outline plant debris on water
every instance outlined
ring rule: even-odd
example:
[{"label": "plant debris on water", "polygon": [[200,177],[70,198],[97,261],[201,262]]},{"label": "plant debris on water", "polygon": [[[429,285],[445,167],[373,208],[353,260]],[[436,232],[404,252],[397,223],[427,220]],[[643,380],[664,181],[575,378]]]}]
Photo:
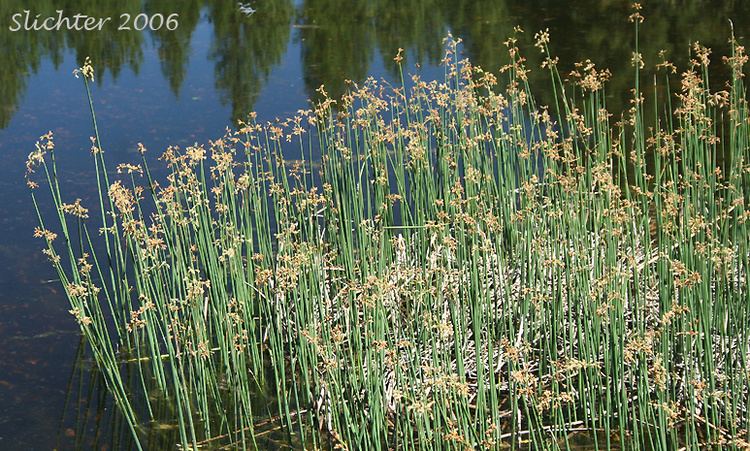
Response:
[{"label": "plant debris on water", "polygon": [[[262,124],[254,114],[218,140],[181,149],[171,146],[159,158],[169,174],[160,179],[141,145],[142,161],[108,169],[91,98],[92,64],[81,68],[93,120],[92,156],[98,195],[92,204],[67,196],[60,185],[52,132],[42,136],[27,161],[28,182],[40,221],[34,235],[42,238],[106,385],[140,448],[139,432],[145,423],[175,425],[177,443],[186,450],[217,445],[254,449],[256,436],[274,422],[298,447],[358,450],[397,449],[567,449],[585,435],[594,449],[748,449],[750,445],[748,402],[750,379],[750,239],[750,118],[744,85],[745,49],[732,38],[732,53],[721,60],[696,42],[690,65],[682,71],[662,60],[655,80],[640,80],[644,63],[636,40],[632,76],[634,81],[629,109],[616,116],[607,110],[606,89],[611,73],[586,60],[564,76],[549,49],[549,32],[534,36],[550,78],[554,104],[538,106],[517,41],[520,29],[506,42],[509,63],[495,75],[459,58],[458,40],[447,38],[443,82],[410,78],[397,87],[370,79],[334,100],[320,87],[321,101],[291,118]],[[725,63],[731,76],[724,90],[711,90],[708,68]],[[128,390],[123,367],[134,365],[143,391]],[[159,418],[152,406],[155,392],[170,405],[169,418]],[[40,197],[38,174],[50,189],[51,200]],[[631,18],[637,33],[642,17],[636,4]],[[274,408],[259,407],[256,398],[269,395]],[[53,214],[42,216],[41,202],[53,202]]]}]

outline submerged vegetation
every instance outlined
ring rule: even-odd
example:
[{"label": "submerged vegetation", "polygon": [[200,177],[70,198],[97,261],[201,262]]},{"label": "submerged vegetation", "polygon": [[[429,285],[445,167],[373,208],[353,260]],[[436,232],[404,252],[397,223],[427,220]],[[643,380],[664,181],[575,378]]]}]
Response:
[{"label": "submerged vegetation", "polygon": [[[510,59],[497,76],[459,58],[456,40],[447,40],[443,83],[414,77],[397,88],[369,79],[334,101],[320,87],[321,102],[287,120],[261,124],[253,116],[206,147],[170,148],[160,157],[169,174],[161,181],[141,146],[142,162],[117,165],[117,174],[108,170],[93,108],[93,154],[99,203],[90,209],[62,192],[52,134],[43,135],[28,160],[29,185],[36,206],[41,201],[36,173],[48,184],[57,215],[40,218],[36,234],[43,239],[105,384],[137,443],[151,423],[175,421],[181,447],[255,447],[256,427],[277,424],[295,446],[349,449],[566,449],[582,434],[598,449],[745,449],[749,446],[750,312],[749,274],[750,119],[743,82],[744,48],[732,39],[732,53],[723,60],[732,76],[725,91],[710,91],[711,51],[695,43],[691,65],[681,73],[664,59],[657,79],[640,80],[644,61],[635,42],[631,107],[616,119],[607,109],[605,90],[611,74],[586,61],[565,79],[548,47],[548,32],[535,35],[551,85],[536,87],[554,92],[554,105],[538,106],[515,36],[506,41]],[[93,70],[88,63],[81,70],[89,99]],[[641,16],[637,8],[631,17],[637,34]]]}]

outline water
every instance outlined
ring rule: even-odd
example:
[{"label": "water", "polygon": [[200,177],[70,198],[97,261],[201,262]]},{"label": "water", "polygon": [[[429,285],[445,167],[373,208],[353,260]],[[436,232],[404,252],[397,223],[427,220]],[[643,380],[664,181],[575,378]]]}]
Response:
[{"label": "water", "polygon": [[[24,161],[38,134],[54,130],[67,197],[91,198],[89,149],[90,123],[82,83],[71,74],[90,55],[96,70],[95,101],[109,163],[135,159],[137,142],[143,142],[154,156],[170,144],[187,145],[218,137],[233,120],[255,109],[262,121],[285,116],[305,106],[322,83],[333,97],[345,90],[344,78],[360,83],[369,75],[395,80],[397,71],[392,60],[398,47],[406,47],[407,67],[429,79],[441,77],[442,40],[449,31],[464,40],[463,53],[476,64],[496,71],[506,60],[503,42],[518,24],[525,32],[519,42],[532,69],[541,63],[539,52],[530,45],[537,30],[550,28],[552,52],[560,56],[561,68],[570,71],[573,62],[589,58],[615,75],[608,89],[612,110],[622,109],[632,80],[633,28],[627,21],[628,2],[617,0],[476,0],[383,0],[344,2],[329,0],[260,0],[249,2],[255,13],[243,15],[235,1],[163,0],[97,1],[93,0],[37,1],[4,0],[0,5],[0,88],[3,102],[0,108],[0,335],[0,449],[92,449],[108,449],[124,434],[111,419],[112,407],[88,373],[89,360],[79,353],[77,329],[51,269],[39,251],[42,244],[31,236],[36,221],[24,183]],[[671,59],[685,64],[691,40],[714,48],[714,62],[726,51],[730,17],[738,38],[750,33],[750,3],[745,1],[665,0],[645,5],[641,49],[647,62],[656,63],[658,50],[665,49]],[[121,13],[180,13],[176,31],[145,32],[107,31],[10,32],[11,15],[26,9],[46,17],[61,8],[66,14],[80,13],[112,18],[116,25]],[[542,103],[550,102],[543,72],[530,76]],[[718,69],[716,79],[727,73],[726,69]]]}]

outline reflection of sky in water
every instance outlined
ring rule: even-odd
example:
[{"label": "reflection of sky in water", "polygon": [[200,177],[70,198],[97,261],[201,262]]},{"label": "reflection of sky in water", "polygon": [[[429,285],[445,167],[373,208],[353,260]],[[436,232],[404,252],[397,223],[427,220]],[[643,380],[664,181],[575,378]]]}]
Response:
[{"label": "reflection of sky in water", "polygon": [[[66,199],[92,199],[91,161],[89,155],[91,124],[82,81],[71,76],[78,54],[64,49],[57,67],[45,56],[34,73],[29,73],[15,112],[0,133],[0,359],[0,449],[49,449],[54,446],[66,393],[66,386],[79,338],[57,282],[39,283],[53,278],[53,272],[39,251],[43,243],[31,237],[36,220],[23,179],[24,161],[38,135],[53,129]],[[268,69],[268,77],[260,76],[259,93],[239,91],[246,95],[257,95],[252,103],[261,121],[287,116],[308,105],[307,98],[318,79],[328,84],[357,75],[349,73],[355,65],[341,56],[347,43],[337,41],[342,36],[358,36],[354,51],[367,56],[366,67],[353,69],[379,77],[389,74],[386,55],[395,54],[395,49],[375,47],[394,42],[426,52],[440,43],[422,43],[450,29],[466,40],[466,54],[495,71],[504,57],[502,42],[516,23],[521,23],[529,35],[548,25],[552,30],[553,46],[567,63],[598,55],[604,66],[620,65],[620,72],[629,71],[631,28],[624,20],[625,2],[619,3],[614,14],[605,1],[563,2],[540,1],[523,7],[507,2],[470,2],[410,1],[400,5],[385,2],[365,15],[376,26],[354,22],[341,7],[332,9],[342,15],[321,24],[323,16],[308,24],[302,10],[309,4],[323,3],[322,12],[333,2],[295,1],[289,20],[303,26],[291,27],[285,49]],[[217,81],[216,32],[207,7],[191,36],[191,44],[178,95],[174,94],[165,75],[157,44],[151,36],[144,36],[137,73],[126,64],[115,79],[108,70],[92,90],[109,168],[117,163],[137,159],[136,144],[143,141],[153,159],[170,143],[183,146],[220,137],[231,122],[233,99],[225,99],[233,91]],[[681,10],[667,5],[662,13],[647,18],[644,42],[647,55],[670,43],[673,48],[686,49],[689,38],[725,43],[728,32],[725,19],[719,15],[700,23],[701,28],[693,28],[709,3],[696,0]],[[415,16],[422,29],[390,19],[420,4],[424,10]],[[750,7],[729,1],[723,11],[734,12],[738,34],[745,31],[741,23]],[[442,78],[442,70],[423,59],[421,73],[425,80]],[[538,52],[534,48],[525,49],[532,69],[538,67]],[[429,13],[438,16],[439,30],[420,16]],[[306,55],[324,55],[333,61],[305,61]],[[69,447],[71,438],[62,433],[63,448]],[[222,39],[232,38],[231,29]],[[337,32],[319,34],[337,28]]]}]

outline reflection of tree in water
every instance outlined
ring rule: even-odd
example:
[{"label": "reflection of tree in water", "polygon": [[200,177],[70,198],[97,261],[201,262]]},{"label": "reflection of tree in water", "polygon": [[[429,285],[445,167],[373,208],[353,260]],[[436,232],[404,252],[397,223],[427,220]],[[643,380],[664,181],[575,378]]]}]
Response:
[{"label": "reflection of tree in water", "polygon": [[[143,31],[116,31],[121,13],[130,13],[132,19],[141,12],[167,14],[179,11],[179,27],[173,31],[164,29],[151,33],[160,57],[161,69],[173,92],[177,95],[184,79],[190,55],[190,39],[200,18],[201,9],[206,3],[202,0],[70,0],[65,1],[39,0],[30,5],[20,0],[0,1],[0,17],[10,18],[12,14],[28,9],[42,17],[54,15],[56,10],[62,9],[68,15],[74,12],[97,17],[112,17],[105,32],[62,31],[12,32],[6,26],[0,27],[0,46],[4,51],[1,57],[0,93],[4,102],[0,110],[0,128],[5,127],[15,111],[26,88],[26,80],[31,73],[35,73],[44,59],[48,57],[57,68],[62,63],[64,51],[72,50],[79,66],[88,55],[94,62],[99,82],[107,72],[117,79],[123,68],[128,67],[137,73],[143,58],[142,48],[149,40]],[[216,65],[216,87],[221,92],[224,101],[232,104],[233,118],[248,112],[274,64],[278,64],[287,45],[293,8],[289,0],[268,1],[250,19],[237,11],[237,2],[214,0],[208,5],[209,21],[214,25],[215,39],[211,56]]]},{"label": "reflection of tree in water", "polygon": [[[458,0],[451,3],[446,15],[455,34],[465,39],[464,50],[473,63],[494,71],[507,61],[507,53],[502,43],[512,32],[514,26],[519,25],[525,32],[518,42],[531,70],[530,79],[536,95],[541,95],[543,103],[551,101],[551,95],[545,95],[544,88],[549,85],[546,71],[539,70],[542,60],[539,51],[531,46],[535,31],[549,28],[552,39],[550,46],[552,53],[560,58],[560,69],[563,74],[570,73],[575,62],[591,59],[599,66],[609,68],[615,76],[608,84],[611,109],[619,111],[626,105],[628,92],[633,85],[632,53],[634,49],[634,26],[626,20],[630,12],[630,1],[612,0],[531,0],[524,2],[481,0]],[[697,40],[714,49],[718,78],[726,78],[729,72],[720,67],[720,56],[729,51],[728,40],[730,33],[728,19],[734,20],[736,33],[749,25],[750,2],[731,0],[717,2],[706,0],[667,0],[658,2],[644,2],[645,23],[641,27],[639,46],[646,63],[642,76],[642,81],[652,81],[654,72],[652,67],[660,61],[657,56],[660,50],[665,49],[669,58],[684,68],[688,64],[690,43]]]},{"label": "reflection of tree in water", "polygon": [[[37,71],[43,58],[49,58],[56,67],[62,61],[63,43],[48,33],[25,33],[11,32],[7,26],[1,26],[0,31],[0,49],[2,49],[0,79],[0,98],[2,102],[0,109],[0,127],[5,127],[8,123],[16,109],[22,94],[26,87],[26,80],[29,75]],[[12,14],[23,10],[27,2],[19,0],[8,0],[0,3],[0,17],[10,18]],[[40,9],[44,8],[49,11],[53,10],[49,2],[39,1]]]},{"label": "reflection of tree in water", "polygon": [[[0,47],[3,51],[0,57],[0,65],[3,69],[0,78],[0,93],[3,103],[0,113],[0,127],[5,127],[15,111],[26,87],[26,79],[32,73],[36,73],[43,59],[48,58],[56,68],[62,63],[64,51],[71,49],[80,65],[87,55],[95,59],[100,77],[109,71],[115,78],[125,66],[137,71],[142,58],[143,37],[141,33],[134,31],[129,32],[37,31],[24,31],[12,32],[5,25],[0,28]],[[141,5],[139,0],[75,0],[62,1],[40,0],[30,3],[18,0],[5,0],[0,3],[0,17],[8,19],[14,14],[28,9],[42,17],[55,15],[57,10],[62,10],[72,15],[72,12],[101,17],[112,17],[115,22],[121,13],[139,13]]]},{"label": "reflection of tree in water", "polygon": [[[633,85],[633,67],[631,61],[634,48],[634,25],[626,20],[630,12],[630,2],[609,0],[584,0],[573,2],[561,2],[554,0],[533,0],[522,5],[508,2],[510,15],[526,21],[521,23],[530,43],[535,31],[549,27],[552,36],[551,51],[560,57],[560,69],[568,74],[575,62],[590,58],[599,66],[609,68],[614,75],[608,85],[611,110],[619,111],[627,105],[628,94]],[[639,46],[646,65],[642,74],[642,82],[653,83],[654,65],[659,62],[658,53],[666,49],[666,55],[682,69],[687,67],[691,42],[698,40],[703,44],[713,48],[715,57],[712,72],[717,75],[716,79],[726,79],[730,72],[724,70],[720,57],[729,51],[728,39],[730,35],[729,19],[735,20],[735,31],[744,29],[748,21],[750,2],[731,0],[719,2],[707,0],[668,0],[657,2],[644,2],[645,21],[641,26]],[[529,47],[524,54],[531,60],[529,66],[537,69],[541,63],[539,52]],[[546,80],[532,79],[536,86],[544,87]],[[547,77],[542,71],[535,71],[538,78]],[[531,14],[534,8],[543,14]],[[547,21],[544,17],[552,17],[553,21]]]},{"label": "reflection of tree in water", "polygon": [[222,93],[224,101],[232,104],[232,118],[244,117],[251,109],[273,66],[278,64],[287,47],[290,32],[289,27],[293,11],[293,6],[290,0],[280,0],[266,1],[257,6],[255,13],[249,17],[241,13],[234,2],[215,0],[209,5],[209,18],[213,25],[215,37],[210,58],[215,61],[216,86]]},{"label": "reflection of tree in water", "polygon": [[513,26],[520,25],[509,12],[511,1],[475,0],[458,0],[454,2],[447,2],[446,17],[454,35],[463,39],[463,46],[466,56],[470,58],[473,64],[494,72],[507,62],[507,55],[502,44],[513,32]]},{"label": "reflection of tree in water", "polygon": [[356,0],[349,3],[344,8],[339,0],[305,0],[299,12],[299,34],[305,85],[309,96],[315,97],[315,90],[324,83],[328,92],[332,97],[338,97],[347,89],[343,79],[361,81],[366,77],[373,52],[374,40],[372,23],[375,19],[375,10],[377,2],[370,2],[366,0]]},{"label": "reflection of tree in water", "polygon": [[[634,42],[633,26],[627,20],[630,10],[630,0],[582,0],[578,1],[534,0],[523,2],[488,0],[382,0],[349,2],[345,7],[337,0],[304,0],[299,11],[299,36],[307,95],[315,98],[318,85],[325,84],[330,95],[337,96],[345,90],[344,78],[361,82],[370,71],[375,46],[380,53],[385,67],[395,75],[392,57],[398,47],[405,47],[416,62],[437,64],[441,57],[441,41],[448,31],[464,40],[464,54],[475,63],[495,72],[508,61],[503,43],[512,33],[517,24],[527,32],[520,42],[531,68],[538,68],[541,63],[539,52],[531,47],[533,33],[549,27],[553,37],[552,51],[560,57],[562,71],[566,73],[573,69],[573,63],[589,58],[618,75],[610,85],[615,110],[620,108],[632,83],[631,60]],[[658,53],[662,48],[678,62],[687,63],[689,42],[697,40],[717,48],[717,52],[728,49],[726,42],[729,32],[728,18],[734,18],[737,31],[748,21],[749,3],[736,0],[715,3],[707,0],[669,0],[647,4],[644,13],[647,19],[642,29],[640,48],[647,62],[656,63]],[[548,84],[545,71],[537,70],[532,75],[532,82],[543,90]]]},{"label": "reflection of tree in water", "polygon": [[190,44],[192,35],[200,17],[202,3],[201,0],[181,0],[178,5],[174,0],[148,0],[144,7],[144,11],[149,14],[161,13],[165,18],[174,13],[179,13],[179,26],[173,31],[163,28],[153,33],[157,46],[162,71],[167,79],[174,94],[178,95],[184,79],[191,52]]},{"label": "reflection of tree in water", "polygon": [[419,63],[439,61],[442,57],[442,41],[448,31],[445,13],[445,5],[450,0],[380,0],[378,4],[378,9],[374,25],[377,42],[384,64],[395,77],[397,73],[397,66],[393,60],[398,48],[407,48]]},{"label": "reflection of tree in water", "polygon": [[120,14],[127,13],[131,15],[131,19],[141,12],[141,0],[108,0],[104,1],[94,0],[69,0],[65,6],[57,6],[57,9],[62,9],[68,14],[73,14],[73,11],[95,17],[112,17],[108,31],[79,32],[73,31],[65,32],[66,46],[73,50],[79,65],[83,64],[84,59],[88,56],[92,58],[97,65],[99,83],[108,71],[116,79],[123,68],[128,67],[137,73],[143,58],[142,48],[145,42],[143,34],[135,30],[125,31],[115,31],[120,21]]},{"label": "reflection of tree in water", "polygon": [[[315,97],[318,86],[325,84],[330,95],[338,96],[345,91],[344,78],[360,82],[366,77],[377,54],[390,74],[396,74],[392,58],[399,46],[407,49],[414,62],[437,64],[441,57],[441,41],[448,31],[464,39],[464,53],[476,64],[494,72],[508,60],[502,43],[519,24],[526,32],[520,43],[531,69],[542,63],[538,52],[530,46],[534,31],[549,27],[552,36],[551,51],[560,57],[560,69],[566,74],[575,62],[589,58],[616,74],[608,87],[614,110],[623,105],[631,84],[633,40],[633,26],[626,21],[630,0],[530,0],[524,3],[507,0],[381,0],[344,2],[337,0],[301,0],[296,8],[297,35],[301,49],[304,82],[308,95]],[[20,0],[0,1],[0,18],[28,9],[47,17],[58,9],[113,19],[115,28],[121,13],[161,13],[180,12],[180,24],[177,30],[151,33],[160,57],[162,71],[175,95],[179,92],[191,54],[190,41],[204,6],[215,32],[210,57],[215,66],[215,85],[225,103],[231,104],[233,117],[240,117],[250,111],[273,66],[278,64],[287,47],[295,7],[290,0],[271,0],[253,3],[256,12],[248,18],[238,10],[236,1],[216,0],[106,0],[37,0],[32,6]],[[12,32],[0,26],[0,46],[3,50],[0,94],[4,102],[0,110],[0,127],[5,127],[20,101],[29,74],[37,71],[45,57],[58,67],[67,48],[72,50],[80,64],[87,55],[93,58],[99,75],[109,73],[116,77],[125,66],[137,71],[143,59],[142,46],[151,41],[140,31],[79,32]],[[728,19],[733,18],[738,35],[750,24],[750,1],[668,0],[645,3],[646,22],[642,26],[641,50],[647,63],[657,63],[656,54],[664,48],[675,61],[685,64],[689,56],[689,42],[697,40],[715,49],[715,55],[727,51]],[[535,70],[530,77],[544,104],[545,71]],[[643,80],[651,76],[647,65]]]},{"label": "reflection of tree in water", "polygon": [[367,77],[377,46],[385,68],[395,76],[397,72],[393,58],[399,47],[407,48],[412,56],[416,56],[416,62],[438,62],[442,53],[442,40],[448,32],[444,15],[446,0],[392,0],[354,1],[343,7],[339,0],[305,0],[299,11],[299,40],[301,48],[305,84],[309,97],[317,97],[316,89],[323,83],[330,96],[339,97],[346,90],[345,79],[361,82]]}]

